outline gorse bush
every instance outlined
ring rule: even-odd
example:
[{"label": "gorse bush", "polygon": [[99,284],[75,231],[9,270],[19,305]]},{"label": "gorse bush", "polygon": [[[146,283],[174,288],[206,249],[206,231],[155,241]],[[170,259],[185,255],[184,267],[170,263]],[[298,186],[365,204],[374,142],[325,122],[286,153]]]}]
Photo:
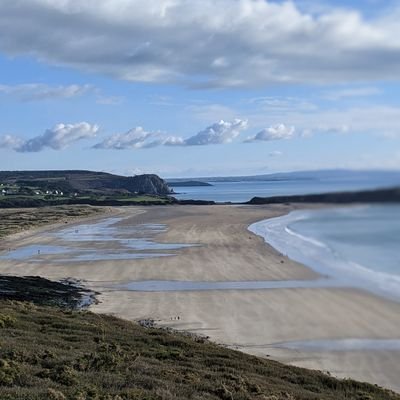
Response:
[{"label": "gorse bush", "polygon": [[0,328],[10,327],[14,325],[16,321],[17,320],[13,317],[9,315],[1,314],[0,312]]}]

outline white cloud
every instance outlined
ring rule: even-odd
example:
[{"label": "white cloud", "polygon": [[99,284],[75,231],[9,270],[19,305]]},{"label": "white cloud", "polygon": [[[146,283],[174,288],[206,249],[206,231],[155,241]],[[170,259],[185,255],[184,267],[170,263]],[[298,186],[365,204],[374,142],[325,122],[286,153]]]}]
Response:
[{"label": "white cloud", "polygon": [[151,148],[161,146],[194,146],[220,144],[224,144],[231,143],[234,139],[240,135],[241,131],[247,128],[247,121],[236,119],[231,122],[221,120],[211,125],[194,135],[188,138],[184,138],[176,136],[171,136],[163,137],[160,132],[147,132],[141,127],[137,127],[124,134],[116,134],[105,139],[92,147],[96,149],[110,149]]},{"label": "white cloud", "polygon": [[23,144],[24,142],[23,140],[15,136],[11,135],[5,135],[0,137],[0,148],[16,149],[17,148]]},{"label": "white cloud", "polygon": [[[229,122],[222,120],[218,122],[211,125],[202,131],[199,132],[195,135],[186,139],[181,143],[177,143],[177,145],[194,146],[201,145],[218,144],[222,144],[231,143],[234,139],[240,135],[241,131],[247,129],[247,121],[238,119],[236,119],[232,122]],[[172,145],[171,141],[168,145]]]},{"label": "white cloud", "polygon": [[157,142],[154,142],[150,144],[150,147],[154,147],[156,145],[177,146],[183,146],[187,145],[185,143],[186,141],[182,137],[170,136],[165,139]]},{"label": "white cloud", "polygon": [[99,127],[96,125],[92,125],[86,122],[83,122],[75,124],[58,124],[51,129],[47,129],[42,135],[26,140],[16,136],[6,135],[0,138],[0,147],[13,149],[18,152],[38,152],[48,148],[55,150],[61,150],[78,141],[95,137]]},{"label": "white cloud", "polygon": [[297,7],[293,1],[277,2],[262,0],[205,0],[199,1],[177,0],[92,0],[78,2],[73,0],[1,0],[0,5],[0,50],[7,55],[30,55],[41,61],[70,66],[131,81],[152,82],[176,82],[195,87],[240,86],[255,86],[274,83],[329,83],[374,80],[400,80],[400,40],[399,11],[382,12],[374,18],[364,18],[358,10],[325,9],[315,13],[303,11]]},{"label": "white cloud", "polygon": [[277,124],[264,129],[259,132],[254,136],[247,138],[246,142],[263,141],[269,141],[286,139],[290,139],[294,136],[295,130],[294,126],[287,126],[283,124]]},{"label": "white cloud", "polygon": [[156,132],[149,132],[145,131],[142,127],[136,127],[123,134],[115,134],[105,139],[101,142],[93,146],[93,148],[98,149],[113,149],[120,150],[132,148],[141,148],[146,146],[146,140],[160,135]]},{"label": "white cloud", "polygon": [[26,102],[59,99],[66,99],[76,97],[85,94],[93,89],[93,87],[89,85],[80,85],[54,86],[38,83],[28,83],[30,84],[8,85],[0,85],[0,95],[8,95],[18,99],[18,100]]}]

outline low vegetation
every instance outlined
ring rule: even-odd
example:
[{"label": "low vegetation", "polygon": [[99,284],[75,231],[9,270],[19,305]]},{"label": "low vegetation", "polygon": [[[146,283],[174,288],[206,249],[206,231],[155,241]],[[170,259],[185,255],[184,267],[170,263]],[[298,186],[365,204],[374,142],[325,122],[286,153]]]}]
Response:
[{"label": "low vegetation", "polygon": [[83,206],[57,206],[55,207],[48,207],[38,208],[33,211],[32,209],[0,209],[0,218],[1,222],[0,227],[0,238],[10,234],[48,224],[56,223],[64,221],[66,222],[72,219],[86,217],[102,213],[104,209],[95,207]]},{"label": "low vegetation", "polygon": [[274,361],[261,359],[219,346],[201,338],[150,327],[146,328],[138,324],[107,316],[84,311],[73,311],[56,307],[41,306],[26,302],[0,301],[0,399],[5,400],[32,400],[47,399],[60,400],[197,399],[228,399],[309,400],[316,399],[399,400],[400,396],[372,385],[348,380],[339,380],[321,373],[284,365]]}]

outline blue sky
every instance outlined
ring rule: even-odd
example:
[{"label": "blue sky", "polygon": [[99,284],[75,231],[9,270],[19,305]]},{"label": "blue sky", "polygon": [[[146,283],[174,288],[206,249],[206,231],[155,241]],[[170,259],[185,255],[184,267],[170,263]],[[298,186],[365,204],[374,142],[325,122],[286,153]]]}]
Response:
[{"label": "blue sky", "polygon": [[93,169],[129,175],[154,172],[164,177],[249,174],[325,168],[400,169],[400,7],[397,2],[374,0],[341,1],[187,0],[90,0],[81,3],[72,0],[2,0],[0,6],[0,169]]}]

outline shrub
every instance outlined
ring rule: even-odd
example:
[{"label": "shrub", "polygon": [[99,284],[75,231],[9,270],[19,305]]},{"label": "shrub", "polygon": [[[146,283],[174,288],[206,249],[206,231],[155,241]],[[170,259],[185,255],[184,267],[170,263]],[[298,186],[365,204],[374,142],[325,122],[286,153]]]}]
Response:
[{"label": "shrub", "polygon": [[50,400],[66,400],[66,399],[65,395],[61,392],[57,390],[50,388],[49,388],[47,392],[48,398]]},{"label": "shrub", "polygon": [[19,376],[19,372],[17,364],[11,361],[0,359],[0,386],[12,386],[15,382],[18,376]]},{"label": "shrub", "polygon": [[5,314],[0,314],[0,328],[6,328],[14,326],[16,322],[16,320],[15,318]]}]

